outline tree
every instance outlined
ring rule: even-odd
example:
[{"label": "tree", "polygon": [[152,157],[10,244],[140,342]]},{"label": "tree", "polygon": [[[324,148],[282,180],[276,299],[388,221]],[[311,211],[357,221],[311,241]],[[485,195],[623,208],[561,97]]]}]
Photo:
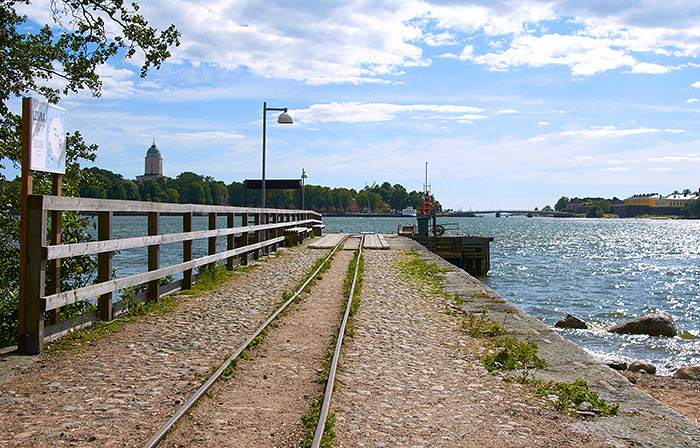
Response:
[{"label": "tree", "polygon": [[552,207],[550,205],[546,205],[546,206],[542,208],[542,211],[551,211],[549,212],[553,211]]},{"label": "tree", "polygon": [[589,209],[586,215],[587,218],[600,218],[604,216],[603,212],[600,206],[596,205]]},{"label": "tree", "polygon": [[[2,62],[0,66],[0,182],[3,186],[0,207],[0,345],[15,342],[17,333],[16,326],[19,256],[19,183],[18,178],[8,183],[5,170],[8,162],[18,171],[21,163],[21,117],[11,112],[7,103],[23,95],[38,94],[56,104],[63,95],[87,89],[99,97],[101,85],[96,69],[123,50],[127,58],[132,58],[139,49],[144,53],[140,76],[145,76],[150,67],[159,67],[169,55],[168,47],[179,44],[179,34],[173,26],[161,32],[149,27],[147,22],[138,12],[138,5],[126,6],[122,0],[56,0],[51,2],[52,24],[46,24],[37,29],[15,10],[17,5],[30,4],[30,0],[4,0],[0,5],[0,52]],[[78,131],[67,137],[66,173],[63,178],[63,195],[74,196],[79,194],[79,186],[90,174],[80,169],[79,160],[95,161],[97,146],[86,144]],[[62,290],[83,286],[90,278],[91,260],[80,257],[62,261]],[[64,213],[61,240],[67,244],[89,239],[87,232],[88,220],[74,213]],[[50,193],[50,174],[34,173],[34,193]],[[63,22],[70,23],[70,30],[61,27]],[[55,87],[62,82],[64,87]]]},{"label": "tree", "polygon": [[557,211],[566,211],[568,207],[568,203],[570,200],[567,196],[562,196],[556,203],[554,209]]},{"label": "tree", "polygon": [[597,202],[596,203],[596,204],[601,210],[604,214],[609,214],[611,211],[611,204],[609,200],[604,199]]},{"label": "tree", "polygon": [[688,218],[691,218],[696,219],[700,218],[700,200],[690,200],[686,205],[686,214]]}]

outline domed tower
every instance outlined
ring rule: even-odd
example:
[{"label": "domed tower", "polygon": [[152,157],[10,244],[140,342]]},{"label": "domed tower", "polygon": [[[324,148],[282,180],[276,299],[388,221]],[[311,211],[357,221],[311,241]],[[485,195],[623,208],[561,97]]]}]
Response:
[{"label": "domed tower", "polygon": [[143,176],[137,176],[137,180],[142,180],[153,179],[163,176],[162,159],[160,152],[155,143],[153,139],[153,143],[147,151],[145,159],[145,170]]},{"label": "domed tower", "polygon": [[146,154],[145,161],[145,175],[148,176],[148,175],[161,176],[163,175],[162,164],[162,157],[154,141],[148,150]]}]

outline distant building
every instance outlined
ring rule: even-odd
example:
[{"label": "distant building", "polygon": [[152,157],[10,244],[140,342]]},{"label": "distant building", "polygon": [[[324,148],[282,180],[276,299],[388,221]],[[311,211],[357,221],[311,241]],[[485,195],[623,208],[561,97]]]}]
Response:
[{"label": "distant building", "polygon": [[163,177],[163,161],[159,150],[156,145],[155,140],[147,151],[145,159],[145,168],[144,175],[136,177],[137,181],[141,181]]},{"label": "distant building", "polygon": [[698,199],[698,193],[687,194],[689,195],[679,194],[673,194],[669,195],[664,198],[656,200],[654,207],[671,207],[682,208],[686,206],[689,201]]},{"label": "distant building", "polygon": [[624,200],[624,205],[629,206],[641,206],[654,207],[655,202],[660,199],[661,199],[661,195],[657,193],[650,193],[648,194],[637,194],[630,197]]}]

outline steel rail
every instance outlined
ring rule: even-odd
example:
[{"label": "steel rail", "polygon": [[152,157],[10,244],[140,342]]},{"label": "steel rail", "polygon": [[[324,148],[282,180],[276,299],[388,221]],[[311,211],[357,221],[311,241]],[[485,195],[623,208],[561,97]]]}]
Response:
[{"label": "steel rail", "polygon": [[365,236],[363,235],[360,241],[354,275],[342,322],[338,334],[324,394],[324,398],[320,410],[319,417],[311,447],[312,448],[319,448],[321,443],[330,407],[330,403],[333,390],[336,372],[342,346],[344,336],[356,285],[359,270],[360,260]]},{"label": "steel rail", "polygon": [[323,267],[347,239],[350,235],[346,235],[333,249],[323,262],[318,268],[291,297],[282,305],[242,344],[237,349],[218,369],[173,415],[143,446],[146,448],[153,448],[163,439],[166,434],[185,414],[211,387],[221,376],[228,367],[265,328],[291,303],[301,294],[309,283],[313,280]]}]

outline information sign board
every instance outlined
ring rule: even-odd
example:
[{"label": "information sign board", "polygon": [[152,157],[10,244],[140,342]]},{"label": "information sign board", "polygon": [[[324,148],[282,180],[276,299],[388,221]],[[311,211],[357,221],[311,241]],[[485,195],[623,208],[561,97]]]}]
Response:
[{"label": "information sign board", "polygon": [[64,174],[65,172],[67,115],[66,110],[57,106],[33,98],[31,99],[30,140],[29,144],[30,170],[41,171]]}]

